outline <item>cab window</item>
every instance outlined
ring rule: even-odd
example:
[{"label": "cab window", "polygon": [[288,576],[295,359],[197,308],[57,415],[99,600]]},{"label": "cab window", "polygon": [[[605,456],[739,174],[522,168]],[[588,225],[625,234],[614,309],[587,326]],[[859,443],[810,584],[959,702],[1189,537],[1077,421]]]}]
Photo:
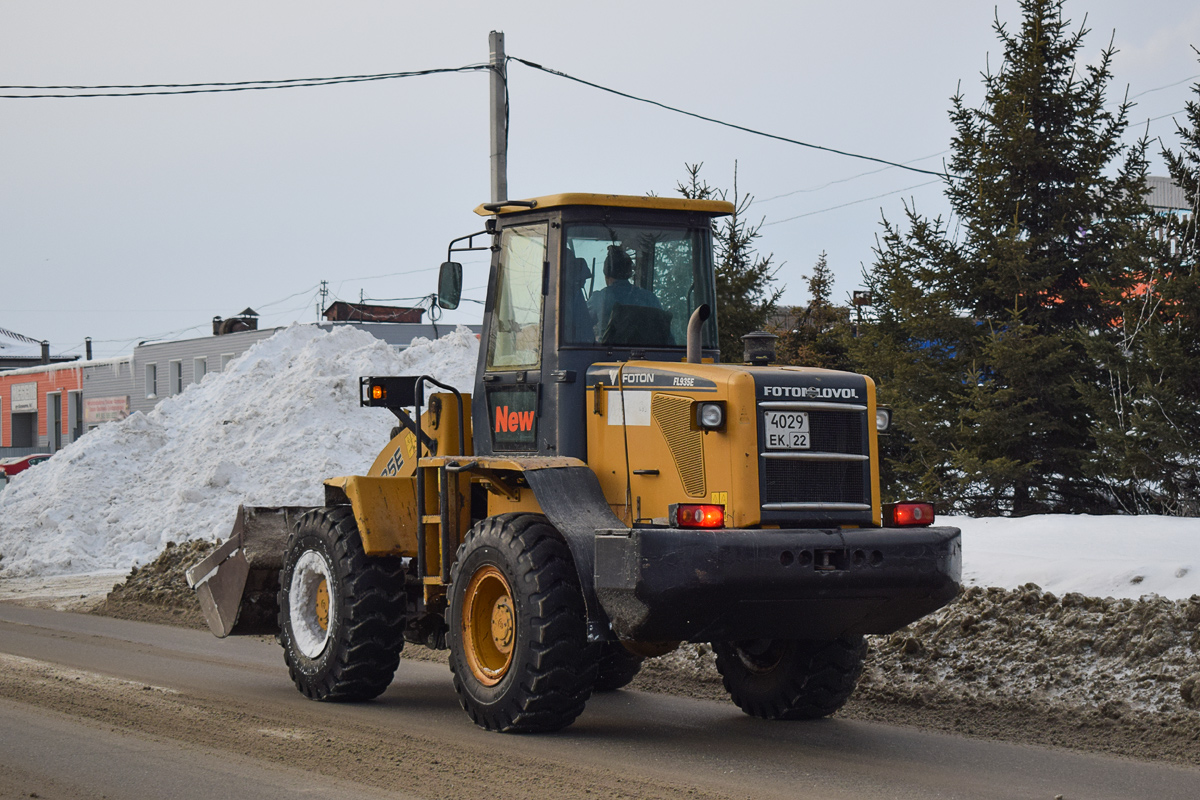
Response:
[{"label": "cab window", "polygon": [[[562,294],[563,341],[568,344],[587,345],[665,347],[686,345],[686,328],[692,312],[704,303],[715,306],[711,296],[712,272],[708,232],[695,229],[629,225],[573,224],[566,227],[564,239]],[[716,347],[714,316],[705,324],[703,339],[705,347]]]},{"label": "cab window", "polygon": [[542,284],[547,251],[547,223],[505,228],[501,237],[501,248],[496,299],[488,335],[488,368],[497,370],[535,368],[540,367],[541,332],[543,307]]}]

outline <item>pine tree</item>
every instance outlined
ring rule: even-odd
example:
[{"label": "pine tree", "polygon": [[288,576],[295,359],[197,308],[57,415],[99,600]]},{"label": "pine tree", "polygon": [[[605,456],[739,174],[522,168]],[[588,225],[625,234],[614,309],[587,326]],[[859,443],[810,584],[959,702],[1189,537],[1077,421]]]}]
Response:
[{"label": "pine tree", "polygon": [[[1200,273],[1198,266],[1197,211],[1200,207],[1200,103],[1192,100],[1186,105],[1190,128],[1179,127],[1181,152],[1163,151],[1172,179],[1183,189],[1191,214],[1161,214],[1151,220],[1149,228],[1158,232],[1156,251],[1136,277],[1136,287],[1111,300],[1120,307],[1120,317],[1106,332],[1089,340],[1089,353],[1102,367],[1101,381],[1089,393],[1095,412],[1096,457],[1093,470],[1117,507],[1131,513],[1200,514],[1200,457],[1195,446],[1200,439]],[[1192,88],[1200,98],[1200,82]]]},{"label": "pine tree", "polygon": [[1109,328],[1121,313],[1110,299],[1127,291],[1145,255],[1144,142],[1126,150],[1121,141],[1130,105],[1123,103],[1114,114],[1104,108],[1114,52],[1110,43],[1093,65],[1078,65],[1087,28],[1071,30],[1060,0],[1022,0],[1020,29],[1013,33],[997,18],[994,27],[1005,51],[1000,70],[983,74],[984,99],[980,109],[968,108],[961,92],[952,98],[951,119],[955,127],[946,193],[954,214],[955,237],[939,219],[930,221],[909,210],[907,232],[885,223],[885,234],[867,280],[882,320],[854,346],[854,355],[881,381],[880,397],[921,415],[918,420],[897,414],[900,436],[891,444],[896,489],[929,489],[958,508],[987,512],[1094,511],[1103,500],[1086,466],[1094,449],[1091,409],[1082,387],[1097,385],[1101,378],[1087,354],[1087,338]]},{"label": "pine tree", "polygon": [[[714,256],[716,276],[717,316],[721,360],[729,362],[740,362],[743,351],[741,337],[749,332],[762,329],[783,291],[772,287],[777,268],[773,263],[773,253],[763,256],[756,251],[754,244],[760,237],[761,222],[752,226],[746,219],[746,213],[753,201],[752,195],[739,195],[735,162],[732,196],[733,214],[718,220],[714,232]],[[728,192],[712,188],[698,176],[703,164],[685,165],[689,175],[686,183],[680,182],[676,189],[688,199],[726,199]]]}]

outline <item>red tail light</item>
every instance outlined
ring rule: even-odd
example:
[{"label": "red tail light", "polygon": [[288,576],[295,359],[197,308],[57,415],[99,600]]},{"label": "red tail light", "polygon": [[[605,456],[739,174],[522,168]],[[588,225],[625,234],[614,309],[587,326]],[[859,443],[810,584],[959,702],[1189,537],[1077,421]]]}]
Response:
[{"label": "red tail light", "polygon": [[724,507],[720,505],[679,504],[674,507],[674,519],[677,526],[683,528],[719,528],[724,526]]},{"label": "red tail light", "polygon": [[932,524],[935,518],[933,505],[928,503],[899,503],[883,506],[883,521],[885,525],[902,526],[927,526]]}]

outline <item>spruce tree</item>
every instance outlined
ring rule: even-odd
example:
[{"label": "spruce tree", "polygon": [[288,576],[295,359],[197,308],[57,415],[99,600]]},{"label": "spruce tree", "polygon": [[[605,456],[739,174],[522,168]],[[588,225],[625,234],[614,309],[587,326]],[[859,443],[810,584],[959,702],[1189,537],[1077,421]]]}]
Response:
[{"label": "spruce tree", "polygon": [[1108,299],[1131,286],[1130,270],[1144,257],[1144,142],[1128,149],[1122,144],[1129,104],[1106,110],[1106,94],[1114,51],[1110,43],[1091,66],[1078,63],[1087,30],[1063,18],[1063,0],[1022,0],[1020,27],[1013,32],[997,18],[994,28],[1005,52],[999,70],[983,74],[984,100],[979,108],[968,108],[961,92],[953,96],[950,116],[955,129],[946,192],[953,214],[953,236],[948,225],[908,210],[907,231],[888,224],[867,279],[880,319],[870,334],[857,340],[853,353],[879,380],[881,398],[921,417],[897,416],[900,435],[891,443],[896,491],[930,490],[953,506],[978,513],[1094,510],[1103,501],[1087,465],[1093,449],[1092,414],[1083,387],[1097,385],[1100,376],[1085,352],[1087,338],[1109,328],[1121,312]]},{"label": "spruce tree", "polygon": [[[740,195],[737,182],[737,168],[735,162],[732,194],[733,214],[717,220],[713,235],[716,279],[717,318],[722,362],[739,362],[744,351],[741,337],[749,332],[762,329],[768,317],[775,308],[783,289],[772,288],[777,267],[773,263],[773,254],[762,256],[753,245],[760,236],[761,222],[754,226],[747,221],[746,214],[753,201],[752,195]],[[702,163],[687,165],[688,181],[678,183],[677,190],[688,199],[727,199],[728,192],[710,187],[699,175]]]},{"label": "spruce tree", "polygon": [[[1200,465],[1196,444],[1200,439],[1200,273],[1197,263],[1197,211],[1200,207],[1200,102],[1187,103],[1188,127],[1179,126],[1180,152],[1162,151],[1172,178],[1183,190],[1190,213],[1158,213],[1148,221],[1156,250],[1135,275],[1136,285],[1111,299],[1120,309],[1120,317],[1105,333],[1089,338],[1089,352],[1102,367],[1101,381],[1091,388],[1097,446],[1093,469],[1115,507],[1128,512],[1200,515]],[[1200,82],[1192,88],[1200,99]]]}]

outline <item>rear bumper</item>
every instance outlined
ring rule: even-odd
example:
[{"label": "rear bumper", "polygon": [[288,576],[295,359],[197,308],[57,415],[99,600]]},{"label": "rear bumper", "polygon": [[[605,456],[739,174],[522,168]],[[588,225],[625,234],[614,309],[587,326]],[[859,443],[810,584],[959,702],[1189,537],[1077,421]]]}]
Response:
[{"label": "rear bumper", "polygon": [[961,577],[960,530],[948,527],[925,528],[693,530],[654,528],[599,531],[595,541],[595,590],[619,638],[642,641],[716,641],[758,638],[828,639],[844,635],[890,633],[944,605],[959,592]]}]

